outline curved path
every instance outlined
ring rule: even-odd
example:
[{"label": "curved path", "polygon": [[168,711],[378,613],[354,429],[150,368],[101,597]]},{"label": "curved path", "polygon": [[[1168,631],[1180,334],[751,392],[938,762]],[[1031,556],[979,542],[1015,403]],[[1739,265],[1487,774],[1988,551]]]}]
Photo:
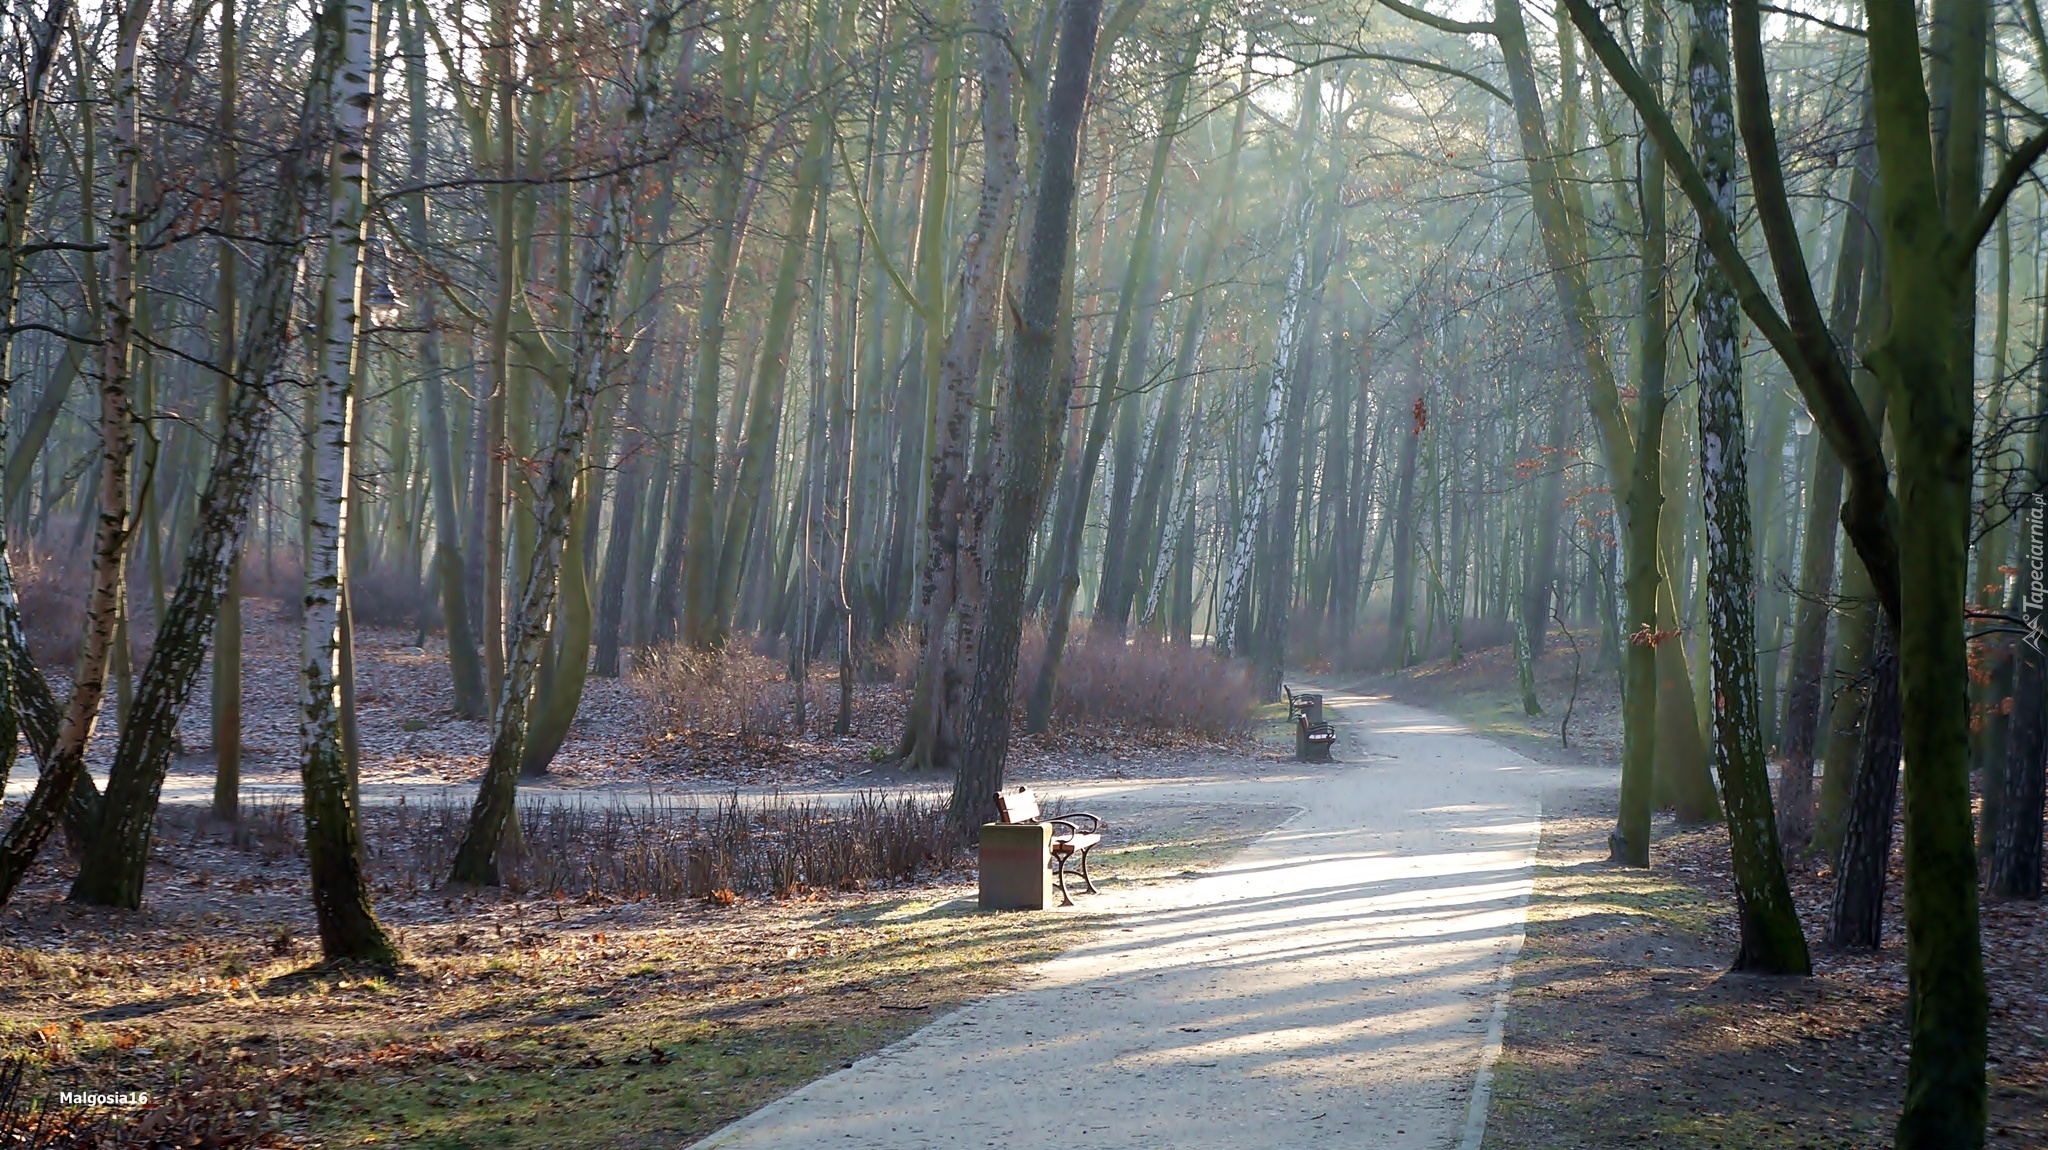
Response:
[{"label": "curved path", "polygon": [[970,1004],[892,1046],[793,1093],[696,1144],[700,1150],[1003,1148],[1072,1144],[1125,1148],[1474,1147],[1484,1118],[1483,1066],[1497,1049],[1505,964],[1519,946],[1546,785],[1614,782],[1613,771],[1543,767],[1440,716],[1380,699],[1329,692],[1343,762],[1323,772],[1200,789],[1217,800],[1292,802],[1300,813],[1221,868],[1193,879],[1118,890],[1085,901],[1115,918],[1100,934],[1028,972],[1019,987]]}]

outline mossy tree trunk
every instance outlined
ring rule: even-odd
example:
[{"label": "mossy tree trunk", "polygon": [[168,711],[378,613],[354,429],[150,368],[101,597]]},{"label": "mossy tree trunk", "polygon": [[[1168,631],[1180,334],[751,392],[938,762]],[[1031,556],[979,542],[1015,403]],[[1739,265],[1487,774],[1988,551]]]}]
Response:
[{"label": "mossy tree trunk", "polygon": [[[1622,543],[1626,605],[1623,708],[1623,755],[1617,824],[1610,843],[1611,861],[1634,867],[1648,867],[1656,751],[1659,633],[1657,615],[1658,592],[1663,582],[1659,557],[1662,492],[1662,440],[1667,401],[1665,390],[1669,335],[1668,234],[1664,169],[1654,141],[1646,141],[1636,174],[1644,228],[1639,246],[1640,272],[1637,378],[1638,400],[1633,472],[1628,476],[1622,503]],[[1652,5],[1643,11],[1642,69],[1661,93],[1663,77],[1664,24],[1661,10]]]},{"label": "mossy tree trunk", "polygon": [[1898,657],[1882,617],[1876,620],[1856,766],[1839,850],[1835,858],[1835,879],[1827,942],[1835,948],[1874,950],[1881,944],[1883,915],[1898,789],[1901,743]]},{"label": "mossy tree trunk", "polygon": [[[1816,825],[1813,767],[1818,736],[1831,594],[1835,585],[1837,517],[1844,477],[1840,459],[1825,441],[1816,444],[1808,488],[1801,551],[1800,591],[1793,624],[1781,742],[1783,758],[1778,806],[1780,840],[1788,853],[1803,852],[1814,840]],[[1849,193],[1852,217],[1843,222],[1830,304],[1830,328],[1845,345],[1855,340],[1864,286],[1868,230],[1861,222],[1872,201],[1867,126],[1864,146],[1859,148]]]}]

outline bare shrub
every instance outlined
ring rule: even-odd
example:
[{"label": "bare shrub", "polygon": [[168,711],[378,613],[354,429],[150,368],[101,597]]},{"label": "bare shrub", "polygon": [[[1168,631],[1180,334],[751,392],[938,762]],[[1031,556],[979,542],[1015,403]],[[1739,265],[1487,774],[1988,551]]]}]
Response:
[{"label": "bare shrub", "polygon": [[301,607],[305,590],[303,570],[297,555],[266,555],[256,552],[245,552],[239,570],[240,586],[244,597],[276,600],[289,605],[295,619]]},{"label": "bare shrub", "polygon": [[76,663],[83,634],[90,559],[81,553],[74,559],[62,559],[50,552],[32,548],[10,548],[10,557],[24,629],[35,660],[43,666],[68,669]]},{"label": "bare shrub", "polygon": [[920,643],[916,629],[906,622],[893,627],[876,639],[867,653],[869,674],[874,679],[910,686],[915,681],[920,653]]},{"label": "bare shrub", "polygon": [[[786,897],[810,890],[858,889],[873,883],[910,880],[955,870],[970,856],[950,824],[945,799],[869,792],[844,803],[778,797],[748,802],[735,793],[711,808],[656,798],[644,805],[526,802],[519,809],[520,842],[503,859],[505,883],[513,891],[547,896],[676,899],[714,899],[719,891]],[[442,885],[468,823],[468,804],[444,795],[424,802],[367,807],[364,811],[365,852],[375,882],[412,894]],[[191,837],[225,834],[228,844],[265,857],[302,853],[303,824],[298,807],[274,805],[246,810],[241,824],[224,829],[198,807],[174,805],[160,809],[159,833],[175,830]]]},{"label": "bare shrub", "polygon": [[[390,564],[379,564],[366,570],[351,574],[348,589],[352,618],[357,625],[411,627],[418,621],[423,595],[424,585],[418,573]],[[303,587],[295,594],[303,599]]]},{"label": "bare shrub", "polygon": [[[1227,740],[1242,734],[1249,723],[1256,695],[1245,667],[1200,648],[1174,646],[1147,633],[1126,640],[1112,636],[1081,635],[1069,642],[1062,661],[1051,712],[1055,723],[1073,728],[1109,726],[1132,730],[1187,734]],[[1017,686],[1019,711],[1038,674],[1045,655],[1044,635],[1035,628],[1027,632],[1021,648]]]},{"label": "bare shrub", "polygon": [[298,806],[275,796],[258,795],[242,799],[237,822],[224,825],[213,817],[210,807],[173,803],[159,806],[154,839],[159,852],[178,840],[195,844],[209,837],[225,836],[228,843],[239,850],[272,861],[303,856],[303,830]]},{"label": "bare shrub", "polygon": [[[679,642],[652,648],[641,655],[632,677],[647,698],[660,728],[690,740],[737,739],[745,748],[776,741],[797,732],[794,707],[797,685],[789,681],[784,664],[736,643],[722,650],[699,651]],[[823,678],[813,677],[806,687],[805,710],[812,723],[836,706],[836,695]]]}]

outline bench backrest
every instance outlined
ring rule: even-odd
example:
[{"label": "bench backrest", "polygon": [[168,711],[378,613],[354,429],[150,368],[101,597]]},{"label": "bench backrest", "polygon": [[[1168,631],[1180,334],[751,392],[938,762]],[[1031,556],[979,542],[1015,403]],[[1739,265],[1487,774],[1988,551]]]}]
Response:
[{"label": "bench backrest", "polygon": [[1028,823],[1037,821],[1040,814],[1040,807],[1036,796],[1029,788],[1021,786],[1015,789],[999,792],[995,797],[1002,821],[1006,823]]}]

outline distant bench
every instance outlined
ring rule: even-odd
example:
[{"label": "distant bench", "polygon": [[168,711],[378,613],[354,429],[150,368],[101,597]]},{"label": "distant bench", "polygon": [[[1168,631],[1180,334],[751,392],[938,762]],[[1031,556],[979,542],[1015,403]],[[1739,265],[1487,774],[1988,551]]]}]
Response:
[{"label": "distant bench", "polygon": [[[1079,873],[1086,893],[1097,893],[1088,872],[1088,857],[1091,850],[1102,841],[1103,819],[1091,813],[1076,812],[1053,818],[1043,818],[1037,796],[1027,787],[1020,786],[997,793],[995,797],[1001,824],[1035,824],[1049,826],[1051,830],[1050,859],[1048,864],[1054,875],[1062,906],[1072,906],[1065,879],[1071,873]],[[1077,820],[1086,820],[1089,824],[1084,831]]]},{"label": "distant bench", "polygon": [[1331,762],[1331,753],[1336,737],[1334,727],[1323,718],[1323,697],[1320,693],[1294,692],[1289,688],[1283,687],[1287,699],[1289,716],[1296,726],[1296,756],[1298,761],[1311,762]]}]

